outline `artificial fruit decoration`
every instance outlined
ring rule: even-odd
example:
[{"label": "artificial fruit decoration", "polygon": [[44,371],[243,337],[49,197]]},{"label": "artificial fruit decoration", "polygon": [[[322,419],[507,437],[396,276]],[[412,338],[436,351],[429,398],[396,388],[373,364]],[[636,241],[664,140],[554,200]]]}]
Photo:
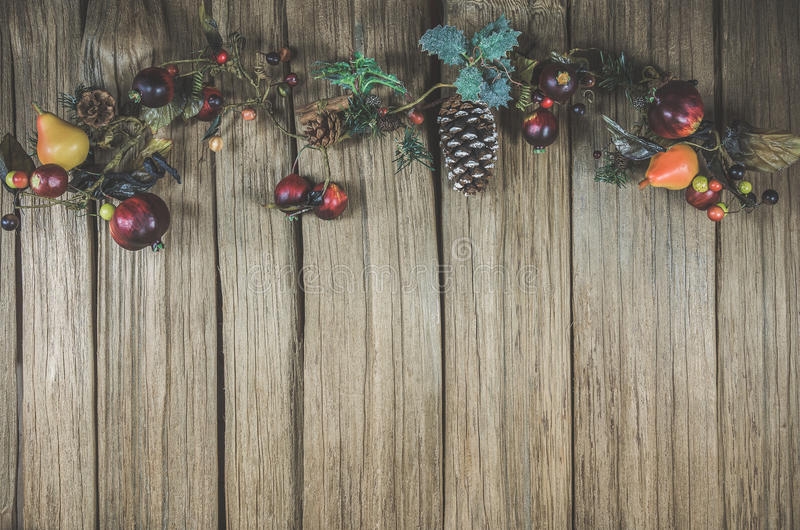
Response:
[{"label": "artificial fruit decoration", "polygon": [[653,132],[659,136],[669,139],[677,139],[686,137],[694,133],[698,128],[704,116],[704,106],[701,96],[693,83],[680,80],[672,80],[656,90],[653,96],[653,100],[648,109],[648,125]]},{"label": "artificial fruit decoration", "polygon": [[545,147],[549,146],[556,140],[558,133],[558,122],[555,116],[549,109],[539,107],[524,119],[522,127],[523,136],[526,141],[534,147],[536,153],[540,153],[544,151]]},{"label": "artificial fruit decoration", "polygon": [[325,182],[314,185],[313,192],[324,192],[317,205],[314,206],[313,210],[317,217],[324,220],[331,220],[340,216],[346,208],[348,203],[348,197],[346,193],[340,186],[335,183],[329,183],[325,189]]},{"label": "artificial fruit decoration", "polygon": [[309,180],[295,173],[291,173],[281,179],[274,189],[274,204],[280,207],[299,205],[307,202],[309,194],[312,189],[312,185]]},{"label": "artificial fruit decoration", "polygon": [[162,107],[171,102],[174,96],[174,78],[167,69],[158,67],[150,67],[141,71],[134,77],[131,90],[128,95],[131,100],[135,102],[151,108],[157,108]]},{"label": "artificial fruit decoration", "polygon": [[32,104],[37,113],[37,155],[42,164],[56,164],[68,171],[85,161],[89,151],[90,143],[87,134],[81,129],[63,120],[54,114],[44,111],[37,103]]},{"label": "artificial fruit decoration", "polygon": [[159,196],[151,193],[141,193],[123,201],[116,207],[109,223],[111,235],[115,242],[125,249],[134,251],[150,246],[154,252],[165,248],[161,238],[170,226],[170,214],[167,206]]},{"label": "artificial fruit decoration", "polygon": [[685,144],[675,144],[666,151],[655,154],[651,159],[649,166],[645,174],[645,179],[639,183],[639,188],[643,189],[647,186],[660,187],[672,190],[680,190],[688,187],[698,172],[699,166],[697,155],[693,148]]},{"label": "artificial fruit decoration", "polygon": [[685,196],[687,202],[698,210],[704,211],[713,205],[719,202],[721,197],[721,192],[712,190],[706,187],[705,191],[698,191],[692,186],[686,187]]},{"label": "artificial fruit decoration", "polygon": [[578,81],[576,67],[570,64],[554,61],[544,66],[539,76],[539,89],[548,97],[557,102],[562,103],[566,102],[575,92],[579,86]]},{"label": "artificial fruit decoration", "polygon": [[29,180],[29,184],[32,192],[38,196],[48,198],[56,198],[64,194],[67,189],[69,180],[67,171],[59,165],[55,164],[45,164],[35,169]]},{"label": "artificial fruit decoration", "polygon": [[201,109],[196,116],[197,119],[201,121],[211,121],[221,112],[224,104],[224,100],[221,91],[214,87],[207,86],[202,89],[202,95],[203,103]]}]

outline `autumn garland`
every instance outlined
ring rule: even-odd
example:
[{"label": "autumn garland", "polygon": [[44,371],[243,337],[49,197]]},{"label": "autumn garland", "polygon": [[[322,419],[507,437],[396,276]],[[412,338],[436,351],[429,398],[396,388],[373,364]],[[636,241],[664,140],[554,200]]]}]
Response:
[{"label": "autumn garland", "polygon": [[[125,249],[164,248],[161,238],[169,226],[170,212],[162,199],[149,191],[166,174],[180,183],[180,174],[166,161],[173,142],[158,133],[178,120],[208,123],[203,140],[215,153],[223,148],[221,121],[237,115],[247,122],[265,114],[281,132],[305,144],[299,152],[318,151],[325,161],[326,175],[317,185],[296,173],[297,158],[288,175],[276,185],[272,206],[292,219],[309,212],[325,220],[339,217],[348,205],[345,189],[330,180],[327,151],[353,137],[377,137],[398,131],[394,161],[399,172],[418,162],[433,171],[433,158],[419,134],[427,108],[437,105],[441,155],[452,187],[468,196],[484,191],[493,173],[499,147],[493,110],[513,104],[523,116],[521,134],[537,154],[557,140],[559,125],[554,109],[563,109],[582,117],[598,91],[622,91],[641,118],[630,131],[603,115],[611,140],[607,148],[595,151],[597,181],[623,186],[632,180],[636,163],[647,167],[639,184],[683,191],[688,202],[717,222],[731,211],[721,194],[730,193],[744,211],[779,200],[775,189],[756,195],[745,172],[774,172],[794,164],[800,156],[800,138],[784,131],[761,130],[739,121],[719,131],[704,115],[704,106],[695,82],[676,79],[651,66],[636,65],[623,54],[611,55],[595,49],[578,49],[537,60],[515,52],[519,35],[503,15],[468,38],[459,28],[440,25],[427,31],[419,41],[422,49],[458,71],[452,83],[437,83],[414,100],[398,77],[383,71],[375,60],[356,53],[346,61],[314,63],[310,76],[341,87],[342,95],[301,106],[296,111],[301,135],[275,117],[275,97],[287,97],[299,81],[296,73],[281,74],[278,66],[289,62],[293,54],[287,46],[271,52],[257,52],[257,63],[249,69],[243,62],[244,37],[234,32],[224,41],[215,22],[201,7],[200,16],[207,45],[192,57],[144,69],[135,76],[127,98],[134,104],[131,112],[120,114],[116,99],[100,87],[80,86],[71,94],[61,94],[58,102],[70,113],[67,121],[34,105],[37,112],[36,163],[10,133],[0,141],[0,172],[6,174],[5,189],[14,194],[15,212],[2,217],[3,230],[20,230],[20,210],[59,205],[108,220],[112,238]],[[232,103],[208,81],[227,76],[240,80],[250,89],[247,98]],[[374,89],[383,86],[403,102],[394,106],[385,105]],[[456,92],[429,105],[424,101],[444,88]],[[574,97],[582,97],[584,102],[569,104]]]}]

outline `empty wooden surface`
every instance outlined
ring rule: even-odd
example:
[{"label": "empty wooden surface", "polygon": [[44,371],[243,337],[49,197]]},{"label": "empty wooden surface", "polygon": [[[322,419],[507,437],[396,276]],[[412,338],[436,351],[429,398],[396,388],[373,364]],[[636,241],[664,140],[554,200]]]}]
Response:
[{"label": "empty wooden surface", "polygon": [[[484,195],[469,199],[450,191],[441,172],[416,168],[395,175],[393,139],[351,141],[329,153],[330,171],[348,190],[351,204],[342,219],[327,223],[308,216],[295,224],[264,208],[278,179],[290,172],[298,147],[261,115],[256,122],[226,121],[224,151],[213,155],[201,141],[204,126],[173,125],[171,162],[185,175],[183,185],[163,182],[156,187],[173,212],[165,253],[125,252],[110,240],[106,224],[59,209],[24,213],[22,233],[0,235],[0,528],[787,528],[800,526],[800,362],[798,169],[752,177],[758,190],[773,186],[782,196],[777,206],[711,223],[673,192],[613,188],[593,182],[593,151],[608,141],[597,115],[606,112],[628,125],[634,118],[623,98],[600,96],[584,120],[561,113],[561,139],[543,155],[534,155],[518,134],[518,114],[497,112],[501,149],[495,178]],[[403,80],[413,94],[452,74],[419,51],[416,41],[427,28],[443,22],[474,31],[503,13],[523,34],[522,50],[540,56],[578,46],[596,46],[656,64],[684,78],[698,78],[708,114],[722,123],[738,119],[800,133],[799,9],[796,2],[773,0],[696,1],[564,0],[247,2],[205,1],[225,33],[238,30],[249,39],[246,57],[290,44],[296,55],[284,71],[298,71],[303,83],[274,109],[279,120],[294,123],[293,108],[339,91],[306,75],[315,60],[340,60],[361,51]],[[98,84],[123,97],[135,72],[203,47],[195,1],[11,0],[0,15],[0,130],[25,138],[35,127],[31,99],[56,110],[56,96],[82,82]],[[321,182],[327,172],[322,153],[305,151],[299,159],[299,172]],[[222,90],[234,99],[245,87],[220,79]],[[433,111],[426,113],[429,141],[436,137]],[[2,214],[11,210],[10,195],[1,193]]]}]

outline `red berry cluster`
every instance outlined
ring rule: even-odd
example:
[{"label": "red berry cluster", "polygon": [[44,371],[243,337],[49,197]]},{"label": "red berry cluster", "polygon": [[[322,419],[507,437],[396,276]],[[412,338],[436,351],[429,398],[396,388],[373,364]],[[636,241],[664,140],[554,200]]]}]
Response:
[{"label": "red berry cluster", "polygon": [[318,218],[325,220],[331,220],[340,216],[346,208],[348,203],[348,196],[342,187],[335,183],[327,181],[313,185],[310,180],[296,173],[292,173],[282,178],[276,186],[274,192],[274,203],[268,206],[281,210],[292,220],[312,210]]}]

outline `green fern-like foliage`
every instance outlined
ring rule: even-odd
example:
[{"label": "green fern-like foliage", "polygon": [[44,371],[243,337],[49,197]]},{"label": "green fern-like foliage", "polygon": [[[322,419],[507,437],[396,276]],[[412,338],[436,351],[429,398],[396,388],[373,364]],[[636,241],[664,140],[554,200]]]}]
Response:
[{"label": "green fern-like foliage", "polygon": [[404,96],[407,91],[403,84],[396,76],[384,72],[374,59],[366,57],[359,53],[355,53],[353,59],[349,61],[331,62],[316,62],[312,67],[312,78],[317,79],[324,79],[347,90],[358,96],[369,94],[376,85],[383,85]]},{"label": "green fern-like foliage", "polygon": [[410,166],[414,162],[420,163],[424,166],[432,171],[434,170],[432,156],[423,143],[420,138],[417,129],[411,127],[407,127],[402,138],[397,142],[394,161],[397,165],[397,173]]},{"label": "green fern-like foliage", "polygon": [[510,73],[515,69],[506,55],[517,45],[520,32],[512,29],[503,14],[497,20],[488,24],[473,35],[472,39],[468,42],[462,31],[452,26],[438,26],[427,31],[419,41],[423,51],[438,57],[446,64],[462,67],[454,84],[458,92],[464,100],[484,102],[491,107],[505,107],[511,98]]}]

